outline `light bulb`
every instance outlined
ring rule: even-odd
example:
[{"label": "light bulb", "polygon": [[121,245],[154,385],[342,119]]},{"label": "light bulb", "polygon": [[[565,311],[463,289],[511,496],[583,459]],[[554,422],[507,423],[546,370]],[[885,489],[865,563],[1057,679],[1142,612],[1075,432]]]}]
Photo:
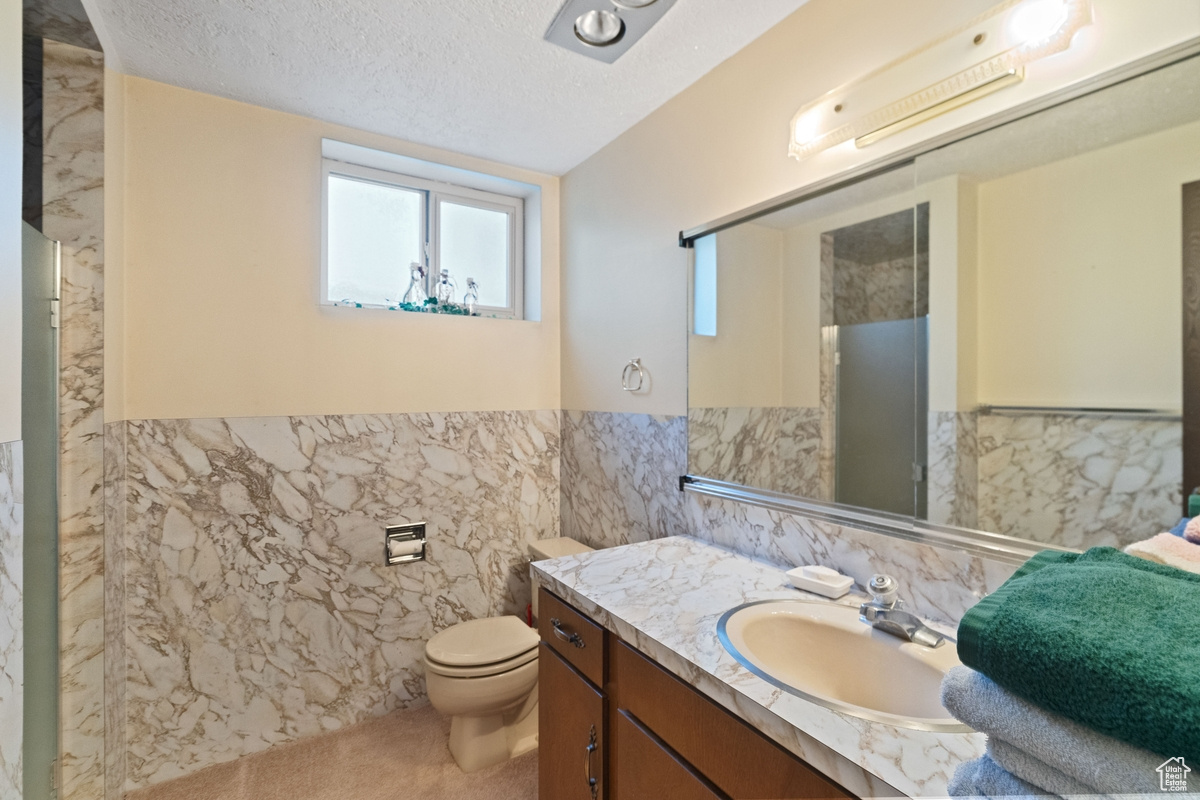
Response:
[{"label": "light bulb", "polygon": [[1066,0],[1028,0],[1014,10],[1010,23],[1010,31],[1014,38],[1023,45],[1035,44],[1051,38],[1065,25],[1069,17],[1069,8]]},{"label": "light bulb", "polygon": [[621,8],[630,9],[638,9],[646,7],[653,4],[657,0],[612,0],[613,4]]},{"label": "light bulb", "polygon": [[818,121],[816,113],[810,113],[805,115],[796,121],[794,131],[794,141],[799,145],[805,145],[817,138],[818,132]]},{"label": "light bulb", "polygon": [[591,10],[577,18],[574,28],[576,36],[582,41],[593,46],[603,46],[610,45],[620,40],[625,30],[624,23],[616,13],[608,10]]}]

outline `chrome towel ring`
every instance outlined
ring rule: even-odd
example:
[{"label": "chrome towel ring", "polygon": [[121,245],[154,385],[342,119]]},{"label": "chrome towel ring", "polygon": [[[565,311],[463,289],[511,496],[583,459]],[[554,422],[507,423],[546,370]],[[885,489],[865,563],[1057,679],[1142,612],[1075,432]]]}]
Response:
[{"label": "chrome towel ring", "polygon": [[640,358],[633,358],[625,366],[622,372],[622,390],[630,392],[636,392],[641,390],[643,386],[645,374],[644,369],[640,362]]}]

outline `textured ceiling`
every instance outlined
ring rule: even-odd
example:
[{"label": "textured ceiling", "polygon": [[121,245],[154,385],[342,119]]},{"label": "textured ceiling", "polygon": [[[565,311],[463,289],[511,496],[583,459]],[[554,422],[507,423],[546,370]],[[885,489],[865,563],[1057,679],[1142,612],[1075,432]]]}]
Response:
[{"label": "textured ceiling", "polygon": [[542,39],[562,0],[238,0],[84,0],[112,65],[125,73],[250,103],[555,174],[566,172],[802,5],[806,0],[678,0],[652,30],[615,64],[607,65],[552,45]]}]

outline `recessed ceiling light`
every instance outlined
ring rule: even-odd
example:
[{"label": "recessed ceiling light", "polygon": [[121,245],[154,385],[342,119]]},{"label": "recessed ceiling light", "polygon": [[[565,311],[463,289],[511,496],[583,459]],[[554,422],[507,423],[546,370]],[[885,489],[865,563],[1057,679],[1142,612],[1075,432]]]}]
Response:
[{"label": "recessed ceiling light", "polygon": [[544,37],[546,41],[601,62],[614,63],[644,35],[674,6],[676,0],[561,0],[562,4]]},{"label": "recessed ceiling light", "polygon": [[625,30],[624,21],[615,13],[608,10],[591,10],[577,17],[574,27],[575,33],[579,39],[587,44],[595,46],[605,46],[613,44],[620,40]]}]

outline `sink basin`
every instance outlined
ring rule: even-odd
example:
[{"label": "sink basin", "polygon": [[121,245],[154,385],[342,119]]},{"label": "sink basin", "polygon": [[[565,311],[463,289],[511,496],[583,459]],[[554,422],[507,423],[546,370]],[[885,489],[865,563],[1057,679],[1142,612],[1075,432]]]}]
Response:
[{"label": "sink basin", "polygon": [[940,704],[940,685],[945,673],[960,663],[951,640],[933,649],[875,630],[859,620],[857,608],[802,600],[777,600],[749,603],[728,611],[717,624],[722,645],[747,669],[780,688],[818,704],[854,716],[901,727],[932,731],[963,732],[971,729],[954,719]]}]

